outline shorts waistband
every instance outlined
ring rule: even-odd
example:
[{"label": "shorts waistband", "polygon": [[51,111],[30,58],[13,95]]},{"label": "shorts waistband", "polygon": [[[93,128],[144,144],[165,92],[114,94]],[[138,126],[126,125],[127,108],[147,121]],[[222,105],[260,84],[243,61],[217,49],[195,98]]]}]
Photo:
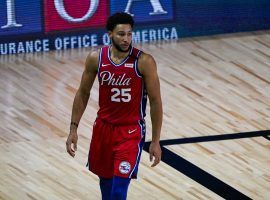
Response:
[{"label": "shorts waistband", "polygon": [[124,126],[137,125],[141,123],[145,123],[145,120],[144,119],[140,119],[136,121],[132,122],[124,123],[112,123],[108,121],[105,119],[103,119],[99,117],[98,118],[97,116],[96,121],[99,120],[103,122],[104,123],[108,124],[112,126]]}]

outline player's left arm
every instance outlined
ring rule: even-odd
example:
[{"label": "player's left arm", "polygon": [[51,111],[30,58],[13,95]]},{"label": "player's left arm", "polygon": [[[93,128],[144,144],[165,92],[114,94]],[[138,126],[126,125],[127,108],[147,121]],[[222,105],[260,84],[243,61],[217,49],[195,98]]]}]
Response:
[{"label": "player's left arm", "polygon": [[150,111],[152,126],[152,141],[149,148],[150,160],[151,162],[155,157],[152,167],[156,166],[160,161],[161,159],[161,150],[159,141],[160,141],[161,128],[162,124],[163,113],[161,96],[160,91],[160,84],[157,69],[156,63],[154,59],[151,55],[144,53],[140,56],[138,63],[139,70],[143,76],[144,81],[146,89],[148,94],[150,105]]}]

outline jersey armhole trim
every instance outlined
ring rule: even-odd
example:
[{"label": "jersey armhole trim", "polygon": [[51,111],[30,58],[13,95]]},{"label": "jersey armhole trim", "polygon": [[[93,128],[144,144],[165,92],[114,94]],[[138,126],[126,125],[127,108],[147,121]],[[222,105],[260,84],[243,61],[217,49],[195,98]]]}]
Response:
[{"label": "jersey armhole trim", "polygon": [[102,54],[103,48],[101,48],[99,54],[98,65],[98,69],[97,74],[99,74],[101,63]]},{"label": "jersey armhole trim", "polygon": [[137,54],[136,58],[137,56],[137,59],[135,61],[135,67],[134,65],[135,72],[138,77],[142,78],[142,74],[140,72],[138,68],[138,60],[142,52],[143,51],[139,51]]}]

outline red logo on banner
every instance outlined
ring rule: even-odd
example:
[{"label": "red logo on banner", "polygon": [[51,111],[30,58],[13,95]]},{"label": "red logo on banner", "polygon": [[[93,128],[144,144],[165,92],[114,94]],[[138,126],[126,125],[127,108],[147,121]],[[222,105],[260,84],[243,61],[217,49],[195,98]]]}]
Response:
[{"label": "red logo on banner", "polygon": [[83,28],[91,27],[104,26],[106,22],[108,16],[108,12],[107,8],[108,6],[106,0],[45,0],[44,17],[45,15],[45,32],[58,31],[63,30]]}]

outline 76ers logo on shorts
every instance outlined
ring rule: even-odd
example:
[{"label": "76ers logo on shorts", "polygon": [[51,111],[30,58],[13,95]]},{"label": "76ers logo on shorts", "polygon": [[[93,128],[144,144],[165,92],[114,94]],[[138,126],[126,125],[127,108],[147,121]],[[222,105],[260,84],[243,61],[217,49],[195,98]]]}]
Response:
[{"label": "76ers logo on shorts", "polygon": [[131,166],[129,162],[123,161],[119,164],[119,169],[120,173],[124,174],[128,174],[130,172]]}]

